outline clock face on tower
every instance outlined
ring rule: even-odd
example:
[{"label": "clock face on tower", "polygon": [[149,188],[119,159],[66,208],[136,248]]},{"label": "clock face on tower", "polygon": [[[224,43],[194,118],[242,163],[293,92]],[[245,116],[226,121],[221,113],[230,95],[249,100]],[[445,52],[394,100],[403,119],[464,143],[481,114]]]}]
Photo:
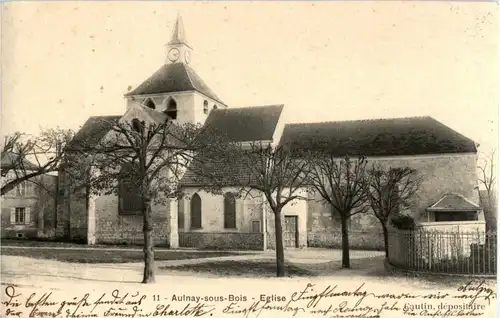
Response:
[{"label": "clock face on tower", "polygon": [[176,62],[174,61],[178,60],[180,53],[178,49],[174,48],[173,48],[171,49],[170,49],[167,56],[168,58],[171,62]]},{"label": "clock face on tower", "polygon": [[186,51],[185,54],[185,60],[187,64],[189,64],[191,60],[191,56],[189,51]]}]

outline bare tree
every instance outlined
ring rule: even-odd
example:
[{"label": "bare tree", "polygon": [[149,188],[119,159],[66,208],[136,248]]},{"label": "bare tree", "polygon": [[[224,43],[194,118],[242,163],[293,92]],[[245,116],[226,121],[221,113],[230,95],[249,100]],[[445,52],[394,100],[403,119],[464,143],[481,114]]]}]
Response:
[{"label": "bare tree", "polygon": [[248,172],[248,178],[239,184],[244,192],[251,188],[257,190],[263,194],[274,216],[276,252],[277,276],[282,278],[285,274],[283,236],[282,225],[282,210],[285,206],[293,201],[298,200],[305,199],[302,193],[306,185],[307,179],[307,161],[302,157],[294,155],[287,147],[279,146],[275,147],[257,142],[251,145],[250,150],[241,152],[242,156],[240,163],[243,163],[244,171]]},{"label": "bare tree", "polygon": [[[300,157],[295,156],[287,147],[279,146],[274,146],[268,143],[258,142],[252,142],[245,145],[233,143],[229,146],[231,150],[209,159],[210,165],[190,166],[191,171],[197,170],[197,175],[201,178],[199,184],[211,184],[205,189],[214,194],[220,194],[220,189],[224,187],[235,187],[238,196],[243,197],[252,196],[252,189],[265,197],[264,204],[267,204],[274,216],[276,252],[277,276],[282,278],[285,274],[283,237],[282,224],[282,211],[285,206],[293,201],[305,199],[305,192],[301,189],[306,187],[307,161]],[[209,174],[213,179],[209,183],[202,178]]]},{"label": "bare tree", "polygon": [[[222,144],[214,135],[204,134],[202,129],[195,125],[177,125],[166,116],[160,113],[156,113],[150,123],[136,118],[129,120],[106,121],[101,123],[109,128],[109,132],[96,144],[88,143],[82,141],[72,145],[67,150],[72,153],[71,167],[75,175],[83,173],[80,184],[94,195],[112,194],[128,196],[135,196],[138,211],[143,217],[144,249],[144,262],[143,283],[150,283],[155,281],[154,274],[154,252],[152,202],[161,203],[178,195],[178,189],[177,184],[189,163],[196,158],[207,157],[209,152],[214,151]],[[206,156],[200,156],[199,152],[204,152]]]},{"label": "bare tree", "polygon": [[1,174],[2,179],[1,196],[10,191],[23,182],[28,180],[35,183],[37,177],[48,173],[57,171],[63,161],[65,153],[64,148],[71,139],[73,135],[72,130],[54,129],[46,129],[41,131],[40,135],[36,137],[30,136],[17,132],[13,134],[5,136],[4,144],[2,145],[1,154],[2,165]]},{"label": "bare tree", "polygon": [[405,208],[411,206],[411,201],[418,190],[422,181],[417,175],[416,170],[407,167],[399,168],[391,168],[385,169],[379,164],[373,164],[367,171],[368,182],[366,184],[366,191],[372,212],[379,221],[382,227],[384,236],[384,245],[386,257],[388,257],[388,229],[387,227],[389,219],[393,214],[400,212],[400,208]]},{"label": "bare tree", "polygon": [[334,154],[324,153],[315,153],[309,158],[310,168],[310,173],[309,178],[314,191],[319,194],[324,202],[330,205],[332,216],[339,215],[341,221],[342,243],[342,268],[350,268],[348,222],[353,215],[367,211],[367,197],[365,189],[366,175],[365,171],[367,163],[364,157],[353,160],[347,156],[343,158],[338,158]]},{"label": "bare tree", "polygon": [[495,149],[490,154],[484,155],[484,159],[482,159],[478,166],[479,173],[479,177],[478,179],[480,184],[483,185],[486,191],[486,198],[480,196],[485,213],[486,225],[487,230],[496,230],[497,226],[496,213],[497,206],[496,185],[495,160]]}]

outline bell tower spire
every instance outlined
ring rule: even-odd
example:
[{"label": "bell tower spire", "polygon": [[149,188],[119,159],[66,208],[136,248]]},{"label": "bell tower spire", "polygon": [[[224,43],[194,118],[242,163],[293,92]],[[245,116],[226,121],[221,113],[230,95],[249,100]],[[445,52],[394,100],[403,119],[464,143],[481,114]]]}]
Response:
[{"label": "bell tower spire", "polygon": [[175,23],[173,32],[171,40],[168,44],[187,44],[186,36],[185,35],[185,31],[183,23],[182,16],[178,13],[177,19]]},{"label": "bell tower spire", "polygon": [[166,63],[182,63],[189,64],[191,60],[192,49],[187,42],[182,16],[178,14],[176,21],[174,25],[172,36],[170,41],[168,42],[167,59]]}]

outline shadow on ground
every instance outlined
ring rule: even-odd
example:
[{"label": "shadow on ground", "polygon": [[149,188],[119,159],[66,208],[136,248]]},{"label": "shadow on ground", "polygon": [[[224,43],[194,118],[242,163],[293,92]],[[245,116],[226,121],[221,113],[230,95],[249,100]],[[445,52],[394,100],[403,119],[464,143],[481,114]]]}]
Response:
[{"label": "shadow on ground", "polygon": [[[376,257],[353,259],[351,261],[351,268],[343,270],[341,261],[335,261],[320,263],[306,264],[295,262],[285,262],[285,269],[286,276],[293,277],[319,277],[323,276],[334,277],[352,277],[358,280],[364,277],[368,280],[373,279],[390,282],[406,282],[417,285],[427,289],[444,288],[456,288],[470,281],[473,277],[461,277],[440,275],[424,274],[415,274],[409,273],[385,264],[385,256],[378,256]],[[172,272],[186,272],[203,274],[213,276],[259,277],[272,277],[276,276],[276,264],[274,259],[266,259],[262,260],[215,261],[206,262],[197,264],[190,264],[175,266],[163,266],[159,268],[163,273]],[[486,280],[487,284],[496,284],[492,278],[491,280]]]},{"label": "shadow on ground", "polygon": [[[19,256],[29,257],[37,259],[57,260],[57,261],[73,263],[118,263],[141,262],[144,258],[144,253],[140,250],[108,250],[98,249],[88,250],[82,249],[78,250],[40,249],[16,249],[1,246],[0,255]],[[175,260],[196,259],[212,257],[239,255],[231,252],[217,252],[191,251],[187,252],[177,251],[159,250],[155,252],[155,260],[162,261]]]}]

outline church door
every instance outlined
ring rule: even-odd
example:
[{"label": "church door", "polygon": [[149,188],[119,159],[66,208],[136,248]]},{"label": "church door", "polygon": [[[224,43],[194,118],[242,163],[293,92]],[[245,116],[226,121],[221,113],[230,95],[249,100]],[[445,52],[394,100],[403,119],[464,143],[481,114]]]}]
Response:
[{"label": "church door", "polygon": [[294,248],[298,246],[298,236],[297,238],[298,232],[298,223],[297,221],[298,217],[296,216],[285,216],[285,224],[284,231],[283,236],[284,234],[284,247],[287,248],[291,248],[290,247]]}]

